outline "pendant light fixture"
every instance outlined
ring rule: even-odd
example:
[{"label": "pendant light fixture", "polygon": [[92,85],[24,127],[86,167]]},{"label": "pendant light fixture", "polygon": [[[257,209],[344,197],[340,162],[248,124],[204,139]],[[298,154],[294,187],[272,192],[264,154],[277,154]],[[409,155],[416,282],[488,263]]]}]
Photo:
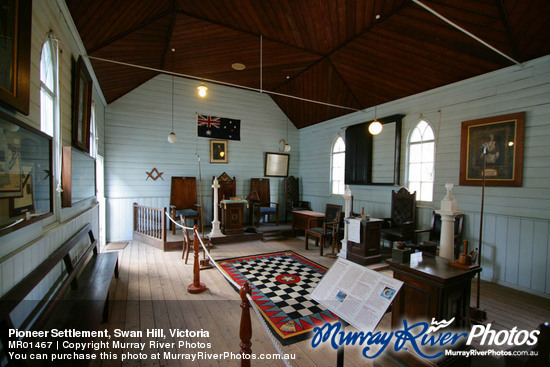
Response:
[{"label": "pendant light fixture", "polygon": [[208,87],[205,85],[201,83],[197,88],[198,94],[201,98],[204,98],[207,94]]},{"label": "pendant light fixture", "polygon": [[172,76],[172,121],[172,128],[171,132],[168,136],[167,139],[169,143],[175,143],[177,140],[178,139],[175,133],[174,132],[174,76]]},{"label": "pendant light fixture", "polygon": [[[369,124],[368,131],[373,135],[377,135],[381,133],[383,129],[383,125],[377,119],[377,84],[375,81],[374,90],[375,107],[374,112],[374,120]],[[375,58],[375,67],[379,66],[378,65],[378,54]],[[380,15],[378,13],[375,17],[375,21],[380,19]],[[377,46],[379,43],[379,37],[377,32],[376,43]]]},{"label": "pendant light fixture", "polygon": [[[279,152],[285,152],[287,153],[291,151],[291,147],[289,143],[287,142],[288,138],[288,129],[289,121],[287,117],[286,134],[286,141],[284,138],[279,140]],[[282,147],[281,145],[282,142]]]}]

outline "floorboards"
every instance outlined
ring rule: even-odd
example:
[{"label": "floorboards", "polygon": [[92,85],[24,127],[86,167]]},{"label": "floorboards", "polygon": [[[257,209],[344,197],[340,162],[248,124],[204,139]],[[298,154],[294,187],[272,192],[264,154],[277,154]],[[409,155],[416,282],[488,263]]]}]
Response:
[{"label": "floorboards", "polygon": [[[149,329],[165,329],[166,342],[186,341],[192,343],[210,343],[212,348],[203,350],[210,353],[239,352],[240,297],[217,269],[202,270],[200,274],[201,280],[208,288],[206,292],[196,295],[187,293],[187,286],[193,282],[193,253],[187,266],[181,258],[181,251],[165,252],[139,242],[131,241],[125,248],[119,251],[119,278],[111,284],[111,304],[109,321],[105,326],[113,333],[115,329],[134,331]],[[513,328],[533,330],[543,321],[550,320],[550,299],[538,297],[495,284],[481,281],[481,308],[487,310],[488,320],[496,330]],[[336,260],[319,256],[319,250],[312,245],[305,251],[303,236],[282,241],[256,241],[220,244],[211,249],[212,257],[219,259],[284,250],[292,250],[328,268]],[[121,362],[121,357],[129,351],[123,349],[118,351],[116,359],[93,363],[96,366],[240,366],[240,360],[226,360],[205,359],[193,362],[181,359],[163,359],[164,352],[178,353],[193,352],[198,348],[147,346],[146,353],[159,353],[160,360],[134,359]],[[291,361],[292,366],[323,366],[336,365],[336,351],[326,345],[312,350],[310,339],[283,348],[283,352],[295,355],[296,359]],[[271,340],[255,313],[251,310],[253,330],[252,345],[253,353],[277,353]],[[371,366],[373,362],[362,357],[358,347],[346,347],[345,366]],[[167,334],[169,329],[207,330],[211,335],[207,338],[175,338]],[[252,366],[285,366],[281,361],[272,360],[268,363],[252,361]],[[388,312],[381,322],[378,329],[390,329],[390,316]],[[472,281],[472,306],[476,303],[477,280]],[[136,342],[135,338],[118,338],[119,341]],[[391,271],[387,270],[383,272],[391,276]]]}]

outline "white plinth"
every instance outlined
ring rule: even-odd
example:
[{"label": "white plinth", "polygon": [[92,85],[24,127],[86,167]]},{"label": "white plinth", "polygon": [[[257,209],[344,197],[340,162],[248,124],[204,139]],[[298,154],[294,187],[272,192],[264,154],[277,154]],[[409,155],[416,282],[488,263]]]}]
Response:
[{"label": "white plinth", "polygon": [[456,216],[462,213],[459,211],[436,210],[436,213],[441,215],[441,227],[439,256],[446,259],[454,260],[454,224]]},{"label": "white plinth", "polygon": [[214,194],[213,201],[213,216],[212,227],[211,231],[208,235],[209,238],[218,237],[222,237],[226,236],[221,232],[220,226],[220,223],[218,219],[218,189],[221,187],[219,186],[217,178],[215,178],[212,186]]}]

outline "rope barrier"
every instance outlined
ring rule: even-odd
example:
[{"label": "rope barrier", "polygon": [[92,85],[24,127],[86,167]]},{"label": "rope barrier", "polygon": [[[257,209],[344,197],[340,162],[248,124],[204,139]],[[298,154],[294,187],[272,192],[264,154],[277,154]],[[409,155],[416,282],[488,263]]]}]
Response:
[{"label": "rope barrier", "polygon": [[[169,213],[166,213],[167,217],[176,225],[183,229],[188,230],[194,230],[194,237],[198,239],[198,241],[202,247],[206,255],[210,260],[213,265],[225,278],[230,284],[238,290],[240,289],[241,285],[237,283],[226,274],[223,270],[212,257],[203,242],[199,235],[196,227],[187,227],[175,221],[170,217]],[[250,294],[248,292],[246,295],[252,307],[261,323],[266,331],[279,355],[281,356],[281,360],[284,362],[287,367],[292,367],[288,359],[284,358],[285,353],[282,351],[282,347],[278,341],[273,335],[264,319],[263,315],[261,314],[260,310],[253,300]],[[193,250],[198,253],[197,249]]]}]

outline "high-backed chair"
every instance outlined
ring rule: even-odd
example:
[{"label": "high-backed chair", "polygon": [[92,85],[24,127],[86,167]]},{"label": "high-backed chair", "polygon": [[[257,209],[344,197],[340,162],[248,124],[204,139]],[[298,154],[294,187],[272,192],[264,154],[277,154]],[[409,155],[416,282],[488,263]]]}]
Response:
[{"label": "high-backed chair", "polygon": [[413,241],[415,227],[416,211],[416,192],[410,193],[406,188],[402,188],[397,192],[392,190],[391,213],[391,218],[384,218],[383,228],[381,230],[381,238],[390,242],[390,248],[393,248],[393,241],[398,241],[409,242]]},{"label": "high-backed chair", "polygon": [[[439,248],[441,233],[441,215],[433,211],[432,216],[431,225],[429,229],[414,230],[413,244],[406,246],[414,249],[436,255],[437,251]],[[464,214],[458,214],[455,219],[454,224],[454,258],[457,259],[460,253],[461,240],[464,220]],[[428,240],[424,241],[420,241],[418,237],[422,233],[428,233]]]},{"label": "high-backed chair", "polygon": [[301,201],[299,193],[299,178],[295,178],[294,176],[289,176],[284,179],[285,211],[285,223],[287,220],[287,214],[295,210],[312,210],[311,205],[309,201]]},{"label": "high-backed chair", "polygon": [[260,219],[263,217],[268,217],[275,216],[276,225],[279,226],[279,203],[271,202],[270,189],[270,184],[269,179],[263,178],[251,178],[250,188],[250,192],[256,192],[258,196],[259,201],[253,204],[253,211],[256,218],[256,226],[260,226]]},{"label": "high-backed chair", "polygon": [[320,249],[320,255],[323,256],[323,249],[326,238],[330,238],[334,241],[338,240],[336,237],[338,234],[342,216],[342,205],[326,204],[325,215],[323,220],[315,219],[311,219],[305,232],[305,248],[308,249],[309,236],[314,237],[316,246],[319,245]]},{"label": "high-backed chair", "polygon": [[[170,212],[172,217],[176,222],[181,216],[185,224],[187,219],[193,219],[195,224],[199,223],[200,228],[202,225],[202,208],[197,202],[197,186],[195,177],[172,177],[171,180],[170,205]],[[171,222],[170,224],[173,234],[175,234],[176,226]]]},{"label": "high-backed chair", "polygon": [[[231,198],[236,196],[236,181],[235,177],[232,178],[224,172],[218,178],[218,184],[220,187],[218,188],[218,220],[221,220],[221,208],[219,204],[222,200],[227,200]],[[214,215],[214,206],[213,208],[214,203],[212,203],[212,218]],[[214,188],[212,188],[212,199],[214,196]],[[214,175],[212,178],[212,184],[215,178]]]}]

